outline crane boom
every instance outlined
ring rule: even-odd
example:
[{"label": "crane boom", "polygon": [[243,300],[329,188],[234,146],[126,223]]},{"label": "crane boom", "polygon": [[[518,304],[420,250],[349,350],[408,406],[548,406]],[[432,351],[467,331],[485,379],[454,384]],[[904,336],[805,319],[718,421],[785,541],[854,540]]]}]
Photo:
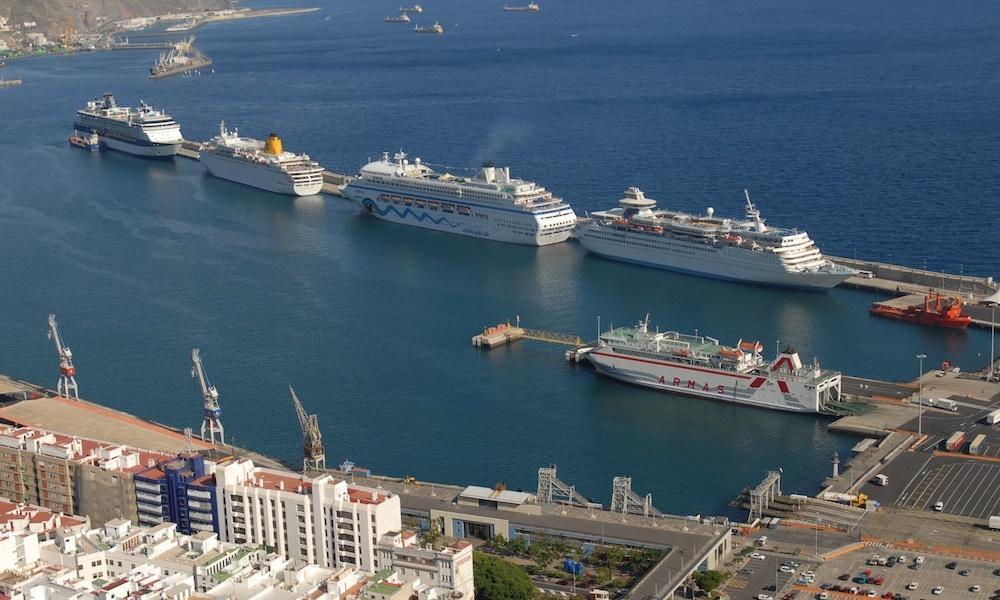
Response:
[{"label": "crane boom", "polygon": [[307,414],[293,388],[289,385],[289,389],[303,436],[303,472],[320,471],[325,471],[325,451],[318,422],[318,416],[314,414]]},{"label": "crane boom", "polygon": [[224,431],[221,421],[221,408],[218,401],[219,394],[215,386],[211,385],[205,372],[198,348],[193,348],[192,353],[192,364],[191,375],[198,380],[199,386],[203,401],[204,409],[204,417],[201,429],[201,436],[203,441],[224,444]]},{"label": "crane boom", "polygon": [[69,347],[64,345],[58,330],[58,325],[54,314],[48,314],[48,338],[53,340],[57,351],[59,366],[60,377],[57,386],[57,390],[60,395],[67,397],[72,397],[79,400],[79,396],[77,383],[75,379],[75,369],[72,359],[72,352]]},{"label": "crane boom", "polygon": [[305,433],[308,429],[310,424],[310,420],[292,386],[289,386],[289,390],[291,395],[301,429]]}]

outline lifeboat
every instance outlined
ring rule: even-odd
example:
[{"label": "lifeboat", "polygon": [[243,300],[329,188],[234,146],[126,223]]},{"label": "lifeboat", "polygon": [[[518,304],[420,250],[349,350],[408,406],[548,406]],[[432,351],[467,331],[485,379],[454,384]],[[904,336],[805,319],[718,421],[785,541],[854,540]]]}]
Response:
[{"label": "lifeboat", "polygon": [[741,339],[739,342],[738,347],[741,350],[745,352],[750,352],[759,353],[763,351],[763,345],[758,341],[755,342],[745,341]]},{"label": "lifeboat", "polygon": [[685,357],[689,357],[691,353],[689,349],[685,348],[681,348],[673,351],[672,354],[676,356]]},{"label": "lifeboat", "polygon": [[655,233],[663,233],[664,230],[663,227],[659,226],[655,226],[650,229]]},{"label": "lifeboat", "polygon": [[740,349],[724,347],[719,350],[719,354],[725,358],[736,360],[740,359],[745,355]]}]

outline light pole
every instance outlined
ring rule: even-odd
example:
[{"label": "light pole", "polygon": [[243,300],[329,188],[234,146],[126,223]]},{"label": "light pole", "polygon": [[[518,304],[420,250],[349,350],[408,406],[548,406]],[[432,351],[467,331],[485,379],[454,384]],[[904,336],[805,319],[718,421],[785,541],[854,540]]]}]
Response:
[{"label": "light pole", "polygon": [[922,437],[922,379],[923,371],[922,364],[927,355],[922,353],[917,355],[919,363],[918,380],[918,438]]},{"label": "light pole", "polygon": [[996,305],[994,304],[991,308],[991,349],[989,363],[989,368],[987,381],[991,383],[994,379],[995,344],[995,335],[996,313]]}]

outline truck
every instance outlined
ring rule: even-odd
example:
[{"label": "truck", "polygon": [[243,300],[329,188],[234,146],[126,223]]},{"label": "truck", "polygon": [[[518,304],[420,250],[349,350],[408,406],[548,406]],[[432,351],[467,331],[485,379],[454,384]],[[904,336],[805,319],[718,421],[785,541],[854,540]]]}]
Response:
[{"label": "truck", "polygon": [[978,434],[973,440],[970,444],[968,451],[969,455],[981,455],[985,444],[986,436],[985,434]]},{"label": "truck", "polygon": [[883,474],[879,474],[874,477],[873,481],[876,485],[883,486],[887,486],[889,482],[889,477]]},{"label": "truck", "polygon": [[989,516],[989,529],[1000,530],[1000,516]]},{"label": "truck", "polygon": [[1000,408],[991,412],[986,415],[984,420],[987,425],[995,425],[1000,423]]},{"label": "truck", "polygon": [[944,449],[953,452],[960,451],[966,440],[965,432],[959,431],[955,431],[944,443]]},{"label": "truck", "polygon": [[953,412],[957,412],[958,406],[956,402],[949,399],[943,398],[937,398],[932,400],[934,407]]}]

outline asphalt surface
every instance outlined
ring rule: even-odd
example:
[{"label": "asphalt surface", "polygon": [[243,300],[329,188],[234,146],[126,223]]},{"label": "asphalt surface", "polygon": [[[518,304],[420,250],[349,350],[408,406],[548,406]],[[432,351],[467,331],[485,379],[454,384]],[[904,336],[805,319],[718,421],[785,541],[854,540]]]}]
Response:
[{"label": "asphalt surface", "polygon": [[929,437],[921,446],[922,451],[940,449],[943,441],[956,431],[962,431],[966,433],[965,451],[976,435],[982,434],[987,435],[983,454],[1000,458],[1000,426],[990,426],[985,424],[984,419],[987,414],[1000,407],[1000,402],[993,400],[985,402],[962,396],[952,396],[948,398],[959,404],[958,411],[953,412],[936,409],[925,410],[921,418],[915,418],[901,426],[908,431],[921,431]]},{"label": "asphalt surface", "polygon": [[911,385],[859,378],[848,376],[842,376],[841,383],[842,393],[850,395],[869,398],[875,395],[900,399],[905,398],[913,394],[915,387]]}]

